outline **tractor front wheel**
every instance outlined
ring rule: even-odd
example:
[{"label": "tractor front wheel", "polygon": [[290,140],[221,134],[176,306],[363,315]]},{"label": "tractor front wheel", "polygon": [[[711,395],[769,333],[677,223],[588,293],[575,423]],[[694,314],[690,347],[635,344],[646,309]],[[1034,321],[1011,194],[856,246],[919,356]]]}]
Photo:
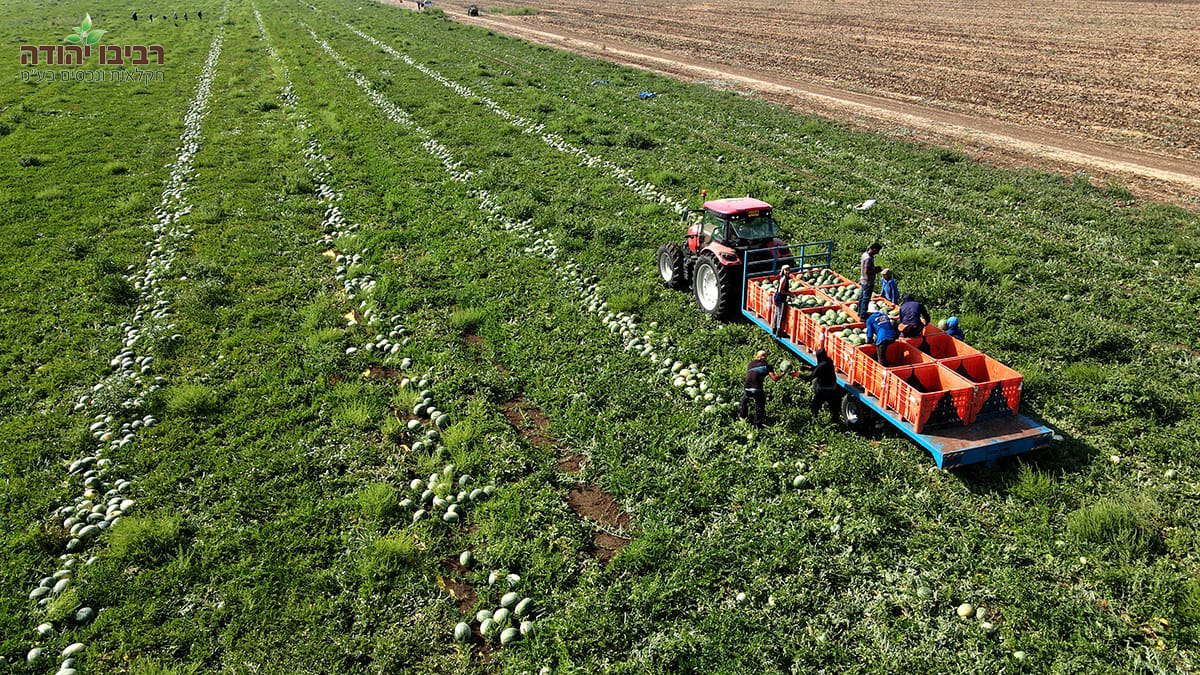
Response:
[{"label": "tractor front wheel", "polygon": [[697,302],[701,309],[712,316],[723,319],[728,317],[740,302],[739,284],[741,278],[738,267],[721,265],[716,259],[710,256],[704,256],[697,264],[693,274],[693,288]]},{"label": "tractor front wheel", "polygon": [[684,255],[679,245],[674,243],[667,243],[659,247],[657,254],[657,264],[659,273],[666,287],[675,290],[682,290],[686,286],[685,263]]}]

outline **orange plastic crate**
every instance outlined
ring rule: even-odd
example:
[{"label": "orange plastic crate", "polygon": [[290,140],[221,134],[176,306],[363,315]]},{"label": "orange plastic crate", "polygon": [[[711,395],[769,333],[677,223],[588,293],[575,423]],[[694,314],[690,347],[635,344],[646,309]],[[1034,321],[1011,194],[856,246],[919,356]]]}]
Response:
[{"label": "orange plastic crate", "polygon": [[747,308],[753,313],[763,319],[767,319],[766,307],[764,305],[763,290],[755,282],[761,280],[756,278],[754,279],[747,279],[747,285],[745,291]]},{"label": "orange plastic crate", "polygon": [[829,284],[822,286],[817,287],[819,288],[823,288],[836,285],[842,285],[851,284],[855,286],[859,285],[857,282],[845,277],[842,275],[831,269],[829,271],[837,278],[841,280],[834,284]]},{"label": "orange plastic crate", "polygon": [[826,326],[819,324],[812,315],[821,314],[831,309],[847,309],[841,305],[834,306],[807,308],[798,311],[795,319],[797,324],[792,334],[795,341],[806,345],[814,351],[824,348],[825,336],[826,332],[831,332],[840,328],[858,323],[857,316],[853,311],[847,310],[851,319],[849,323],[836,326]]},{"label": "orange plastic crate", "polygon": [[[853,368],[854,382],[862,386],[865,390],[883,401],[884,379],[886,369],[876,360],[876,345],[868,344],[857,348]],[[887,353],[889,368],[935,363],[933,359],[922,353],[910,344],[898,340],[890,345]]]},{"label": "orange plastic crate", "polygon": [[978,387],[938,362],[888,369],[884,377],[883,404],[912,425],[917,433],[930,427],[965,425],[972,421],[974,403]]},{"label": "orange plastic crate", "polygon": [[[821,291],[840,304],[856,305],[860,286],[856,283],[840,283],[836,284],[816,287]],[[846,288],[852,289],[853,293],[848,300],[837,300],[833,293]]]},{"label": "orange plastic crate", "polygon": [[945,334],[939,330],[935,333],[928,332],[930,327],[926,326],[926,332],[923,338],[901,338],[905,342],[919,346],[924,342],[926,347],[924,351],[936,360],[951,358],[957,358],[981,353],[967,344]]},{"label": "orange plastic crate", "polygon": [[971,421],[1017,414],[1023,385],[1023,375],[1016,371],[983,354],[976,354],[959,358],[947,359],[940,362],[943,366],[952,370],[961,377],[970,381],[978,387]]},{"label": "orange plastic crate", "polygon": [[834,336],[835,331],[853,328],[865,328],[865,324],[860,323],[842,326],[837,329],[828,330],[825,337],[824,346],[834,364],[836,369],[847,374],[851,381],[853,381],[853,369],[857,348],[845,340]]}]

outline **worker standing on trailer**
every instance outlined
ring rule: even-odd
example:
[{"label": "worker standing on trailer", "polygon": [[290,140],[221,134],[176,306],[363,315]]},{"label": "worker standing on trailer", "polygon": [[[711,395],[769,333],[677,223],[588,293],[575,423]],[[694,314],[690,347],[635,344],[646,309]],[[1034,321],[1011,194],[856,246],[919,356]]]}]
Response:
[{"label": "worker standing on trailer", "polygon": [[898,339],[899,333],[889,316],[884,312],[875,312],[867,319],[866,338],[868,342],[874,341],[876,348],[876,359],[883,367],[888,367],[886,356],[887,349]]},{"label": "worker standing on trailer", "polygon": [[881,271],[881,293],[886,300],[896,305],[900,305],[900,297],[896,280],[894,279],[890,268],[886,268]]},{"label": "worker standing on trailer", "polygon": [[880,272],[882,268],[875,266],[874,258],[882,248],[882,243],[874,241],[861,256],[860,284],[861,288],[857,311],[860,317],[864,317],[868,314],[870,299],[874,292],[875,275]]},{"label": "worker standing on trailer", "polygon": [[747,406],[752,399],[756,407],[752,423],[754,427],[761,428],[764,422],[766,397],[764,388],[765,378],[769,376],[773,381],[777,381],[781,376],[774,372],[770,364],[766,361],[767,355],[766,351],[759,350],[749,364],[740,403],[739,418],[743,419],[747,418]]},{"label": "worker standing on trailer", "polygon": [[827,404],[831,416],[831,420],[836,421],[839,414],[838,410],[841,394],[837,381],[834,364],[824,349],[819,349],[816,353],[816,363],[807,374],[796,374],[801,378],[814,383],[814,396],[810,405],[810,411],[815,416],[823,404]]},{"label": "worker standing on trailer", "polygon": [[780,269],[781,275],[778,282],[778,286],[772,297],[773,307],[774,311],[772,315],[772,333],[777,337],[781,337],[783,329],[785,317],[788,309],[787,300],[793,293],[789,290],[790,280],[790,268],[787,264]]},{"label": "worker standing on trailer", "polygon": [[922,303],[916,301],[912,294],[905,294],[898,315],[900,333],[903,337],[910,338],[922,337],[924,333],[924,328],[930,321],[929,313]]}]

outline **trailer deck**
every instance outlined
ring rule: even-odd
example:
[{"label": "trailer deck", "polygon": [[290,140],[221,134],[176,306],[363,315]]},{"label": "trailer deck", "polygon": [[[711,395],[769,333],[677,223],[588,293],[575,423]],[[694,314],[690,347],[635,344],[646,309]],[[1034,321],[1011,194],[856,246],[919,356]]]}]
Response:
[{"label": "trailer deck", "polygon": [[[1000,458],[1031,451],[1048,445],[1053,437],[1053,430],[1022,414],[1009,415],[975,421],[971,424],[936,428],[927,428],[919,432],[909,423],[884,406],[880,400],[847,380],[845,372],[837,371],[838,384],[884,421],[930,452],[939,468],[950,468],[982,462],[992,462]],[[815,364],[815,354],[789,337],[773,337],[776,341],[809,364]],[[770,326],[747,307],[747,299],[744,292],[740,310],[744,316],[769,334],[772,332]],[[828,267],[829,254],[808,254],[805,248],[821,244],[806,244],[801,246],[802,253],[798,257],[803,267],[809,257],[823,257]],[[743,291],[746,287],[745,280],[753,276],[747,269],[742,285]]]}]

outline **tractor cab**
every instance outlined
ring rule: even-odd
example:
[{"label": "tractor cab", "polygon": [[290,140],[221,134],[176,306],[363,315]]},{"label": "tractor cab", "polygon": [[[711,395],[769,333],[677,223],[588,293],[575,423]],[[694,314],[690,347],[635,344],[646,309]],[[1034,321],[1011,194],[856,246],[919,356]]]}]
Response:
[{"label": "tractor cab", "polygon": [[[685,222],[690,222],[683,247],[671,242],[658,248],[657,261],[660,274],[666,286],[682,290],[691,285],[701,309],[720,318],[730,316],[740,300],[743,265],[759,261],[745,259],[752,249],[757,255],[777,258],[780,264],[792,257],[779,235],[779,228],[772,215],[772,205],[750,197],[711,200],[704,202],[701,209],[684,213]],[[690,218],[694,213],[699,219]]]},{"label": "tractor cab", "polygon": [[746,197],[711,200],[703,203],[700,220],[688,229],[686,244],[690,252],[697,255],[712,244],[721,246],[716,252],[724,263],[736,263],[740,258],[737,249],[744,253],[747,248],[775,245],[780,231],[773,218],[771,205],[760,200]]}]

